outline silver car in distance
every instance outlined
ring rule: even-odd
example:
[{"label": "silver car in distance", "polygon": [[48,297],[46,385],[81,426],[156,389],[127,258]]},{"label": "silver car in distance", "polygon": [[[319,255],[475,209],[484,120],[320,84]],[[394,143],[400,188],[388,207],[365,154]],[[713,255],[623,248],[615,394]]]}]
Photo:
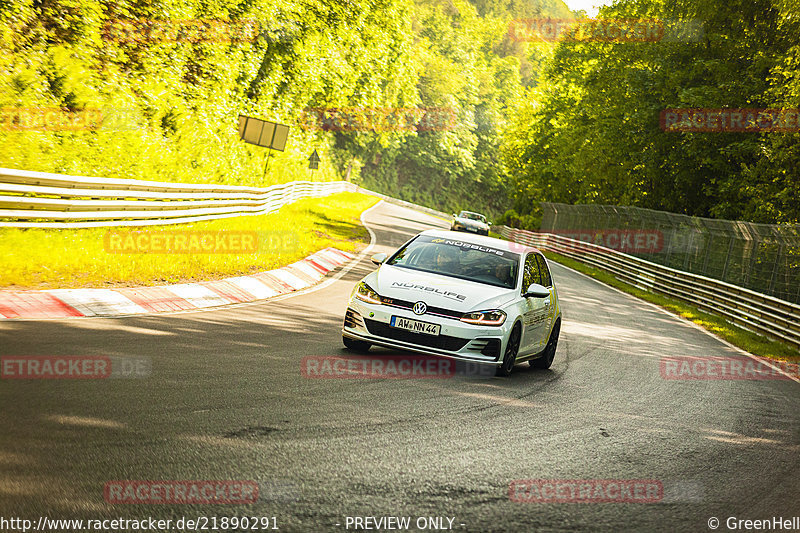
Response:
[{"label": "silver car in distance", "polygon": [[365,277],[355,286],[349,301],[342,332],[344,345],[355,352],[366,352],[373,345],[447,357],[459,360],[495,365],[497,375],[509,375],[515,364],[526,361],[536,368],[550,368],[555,355],[560,331],[561,315],[557,292],[546,259],[536,248],[487,237],[439,230],[427,230],[415,236],[389,257],[377,253],[371,260],[380,267]]},{"label": "silver car in distance", "polygon": [[488,236],[491,224],[491,223],[487,221],[484,215],[477,213],[462,210],[457,215],[453,213],[453,220],[451,224],[451,230],[469,232]]}]

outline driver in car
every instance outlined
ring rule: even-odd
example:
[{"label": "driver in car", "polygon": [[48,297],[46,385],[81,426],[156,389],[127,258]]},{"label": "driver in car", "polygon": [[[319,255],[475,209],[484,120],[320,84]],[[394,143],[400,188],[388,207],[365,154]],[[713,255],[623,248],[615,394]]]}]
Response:
[{"label": "driver in car", "polygon": [[437,252],[434,261],[434,266],[433,270],[455,274],[459,274],[459,267],[458,255],[456,249],[452,247],[442,245],[444,246],[438,246]]}]

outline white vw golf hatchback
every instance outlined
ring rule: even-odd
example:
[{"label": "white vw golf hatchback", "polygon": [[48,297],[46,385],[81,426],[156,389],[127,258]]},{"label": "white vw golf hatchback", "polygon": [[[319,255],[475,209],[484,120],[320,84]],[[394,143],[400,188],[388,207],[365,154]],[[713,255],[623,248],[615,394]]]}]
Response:
[{"label": "white vw golf hatchback", "polygon": [[561,314],[557,293],[546,259],[537,249],[493,238],[439,230],[428,230],[415,236],[389,257],[378,253],[371,259],[380,267],[360,281],[351,294],[342,332],[345,346],[354,351],[365,352],[373,345],[406,350],[497,366],[497,375],[508,375],[516,363],[527,361],[536,368],[549,368],[555,355],[560,331]]}]

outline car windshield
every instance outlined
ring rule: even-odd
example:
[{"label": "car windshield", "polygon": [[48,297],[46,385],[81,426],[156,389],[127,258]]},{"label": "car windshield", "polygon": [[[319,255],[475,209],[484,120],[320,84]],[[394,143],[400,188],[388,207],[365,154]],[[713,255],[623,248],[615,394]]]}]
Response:
[{"label": "car windshield", "polygon": [[421,235],[395,253],[386,263],[400,267],[429,272],[490,285],[512,289],[516,287],[518,273],[519,255],[511,252],[457,240]]},{"label": "car windshield", "polygon": [[484,216],[480,214],[470,212],[462,211],[459,216],[460,218],[464,218],[477,221],[484,222],[486,220]]}]

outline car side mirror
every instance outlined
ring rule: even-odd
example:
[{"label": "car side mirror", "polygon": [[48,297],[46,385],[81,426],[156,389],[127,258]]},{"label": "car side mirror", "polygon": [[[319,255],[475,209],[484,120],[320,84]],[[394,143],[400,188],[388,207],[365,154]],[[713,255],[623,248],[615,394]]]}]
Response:
[{"label": "car side mirror", "polygon": [[371,259],[372,262],[377,265],[380,265],[386,261],[387,257],[388,257],[386,253],[377,253],[372,256]]},{"label": "car side mirror", "polygon": [[452,216],[455,218],[457,218],[457,215],[454,213]]},{"label": "car side mirror", "polygon": [[488,224],[487,222],[488,226],[492,226],[492,222],[488,222]]},{"label": "car side mirror", "polygon": [[550,298],[550,291],[542,285],[534,283],[529,286],[527,290],[522,296],[526,298],[530,297],[537,298]]}]

